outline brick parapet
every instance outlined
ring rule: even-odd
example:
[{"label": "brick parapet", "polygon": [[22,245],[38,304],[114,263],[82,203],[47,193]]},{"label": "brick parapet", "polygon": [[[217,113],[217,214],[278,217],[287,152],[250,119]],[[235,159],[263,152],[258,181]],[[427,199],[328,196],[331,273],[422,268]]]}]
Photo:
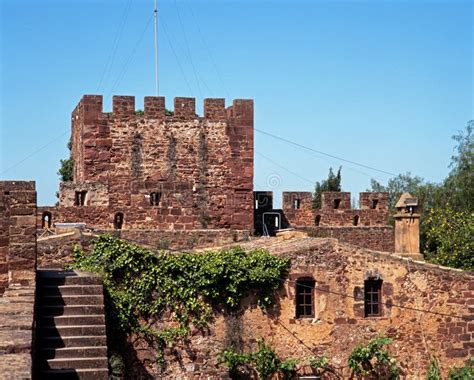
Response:
[{"label": "brick parapet", "polygon": [[[97,218],[94,214],[88,219],[75,200],[75,192],[86,191],[84,206],[99,207],[96,214],[105,215],[100,221],[100,227],[110,227],[111,216],[118,212],[126,212],[124,228],[137,228],[141,225],[146,228],[221,228],[252,229],[253,225],[253,104],[253,100],[234,100],[231,106],[225,109],[225,99],[204,99],[204,118],[195,114],[195,98],[174,98],[174,114],[167,116],[164,97],[145,97],[145,112],[135,112],[135,98],[128,96],[113,96],[112,113],[103,113],[101,96],[85,95],[73,113],[73,136],[74,182],[61,185],[59,214],[54,220],[75,219],[75,221],[94,223]],[[172,199],[172,205],[160,205],[163,212],[152,206],[148,197],[153,192],[162,192],[162,200]],[[185,184],[178,190],[160,191],[161,187],[173,183]],[[104,214],[103,207],[109,207],[109,212]],[[185,220],[178,220],[180,215],[186,216]],[[180,208],[179,213],[172,208]]]},{"label": "brick parapet", "polygon": [[[388,193],[371,193],[363,192],[359,194],[360,204],[360,209],[352,209],[350,203],[351,193],[347,192],[322,192],[322,207],[319,209],[312,209],[312,194],[309,192],[283,192],[283,210],[290,227],[312,227],[319,226],[323,227],[376,226],[387,226],[389,217],[388,202]],[[339,200],[336,208],[335,200]],[[300,208],[295,208],[297,203]]]}]

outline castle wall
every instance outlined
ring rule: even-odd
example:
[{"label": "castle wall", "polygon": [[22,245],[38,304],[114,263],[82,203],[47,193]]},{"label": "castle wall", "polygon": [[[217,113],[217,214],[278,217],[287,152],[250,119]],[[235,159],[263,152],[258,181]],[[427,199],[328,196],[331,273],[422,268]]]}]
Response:
[{"label": "castle wall", "polygon": [[36,194],[34,182],[18,181],[0,181],[0,378],[23,379],[31,378],[32,358],[32,346],[33,336],[32,331],[34,312],[34,304],[36,269]]},{"label": "castle wall", "polygon": [[[312,209],[312,194],[309,192],[283,192],[283,210],[290,227],[310,227],[319,226],[323,227],[374,226],[387,226],[389,217],[388,204],[388,193],[359,193],[359,199],[360,209],[351,209],[351,194],[347,192],[323,192],[321,199],[321,209]],[[299,208],[295,207],[298,200],[299,202]]]},{"label": "castle wall", "polygon": [[[253,100],[234,100],[231,107],[225,108],[224,99],[204,99],[204,118],[196,115],[194,98],[174,98],[174,116],[166,116],[164,97],[145,97],[144,113],[135,112],[135,97],[125,96],[113,96],[113,113],[102,113],[102,96],[85,95],[72,113],[72,154],[74,161],[74,182],[61,184],[59,205],[54,216],[55,222],[85,222],[93,228],[113,228],[115,215],[123,213],[123,229],[138,228],[176,229],[223,228],[251,230],[253,225]],[[151,193],[159,194],[159,201],[152,203]],[[83,198],[78,202],[78,192]]]},{"label": "castle wall", "polygon": [[[226,367],[218,364],[217,355],[232,343],[239,345],[246,352],[256,349],[256,339],[262,338],[273,347],[281,359],[296,358],[300,360],[298,375],[309,374],[311,369],[306,365],[310,356],[326,355],[332,368],[340,378],[350,378],[347,360],[352,350],[360,343],[365,343],[381,334],[392,337],[394,341],[389,348],[391,355],[397,359],[401,370],[401,378],[425,380],[431,355],[438,358],[444,377],[452,366],[463,366],[465,361],[474,355],[474,277],[470,273],[409,260],[385,253],[376,253],[342,244],[333,239],[306,239],[298,241],[276,242],[274,246],[266,239],[270,252],[287,256],[292,259],[290,273],[277,294],[275,306],[264,312],[256,306],[252,298],[245,300],[241,310],[233,314],[216,314],[208,332],[202,333],[194,331],[185,344],[179,344],[167,350],[167,365],[164,377],[177,377],[199,379],[214,378],[227,375]],[[296,318],[295,281],[303,277],[311,277],[315,280],[314,301],[314,318]],[[381,293],[382,313],[377,317],[364,317],[364,281],[372,276],[383,280]],[[138,359],[145,362],[154,356],[141,346],[137,353]],[[258,248],[258,244],[250,243],[251,248]],[[170,324],[165,318],[162,327]]]}]

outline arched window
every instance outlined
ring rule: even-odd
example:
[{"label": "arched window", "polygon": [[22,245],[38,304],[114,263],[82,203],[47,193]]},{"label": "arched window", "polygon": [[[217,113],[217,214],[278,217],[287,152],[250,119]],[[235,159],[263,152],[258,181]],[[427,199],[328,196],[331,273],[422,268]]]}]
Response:
[{"label": "arched window", "polygon": [[353,225],[356,226],[359,224],[360,217],[358,216],[360,215],[355,215],[353,218]]},{"label": "arched window", "polygon": [[371,277],[364,281],[364,301],[365,317],[376,317],[382,315],[382,298],[381,300],[382,279],[378,278]]},{"label": "arched window", "polygon": [[124,217],[124,214],[121,212],[119,212],[115,214],[114,219],[114,229],[118,229],[118,230],[122,229]]},{"label": "arched window", "polygon": [[311,278],[301,278],[296,281],[296,287],[295,291],[296,295],[296,318],[314,318],[314,291],[315,281]]},{"label": "arched window", "polygon": [[48,211],[44,211],[42,215],[42,229],[47,228],[51,228],[52,224],[52,214]]},{"label": "arched window", "polygon": [[150,193],[150,204],[153,206],[158,206],[160,202],[161,198],[161,192],[154,192]]},{"label": "arched window", "polygon": [[319,215],[318,214],[315,218],[315,225],[318,226],[320,225],[321,220],[321,216]]}]

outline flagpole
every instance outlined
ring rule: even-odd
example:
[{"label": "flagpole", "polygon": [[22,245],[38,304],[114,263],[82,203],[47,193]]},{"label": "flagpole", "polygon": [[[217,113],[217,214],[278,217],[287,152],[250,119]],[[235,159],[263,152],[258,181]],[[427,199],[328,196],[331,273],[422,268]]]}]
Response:
[{"label": "flagpole", "polygon": [[155,59],[155,68],[156,92],[156,96],[159,96],[159,87],[158,66],[158,15],[157,4],[157,0],[155,0],[154,5],[154,37]]}]

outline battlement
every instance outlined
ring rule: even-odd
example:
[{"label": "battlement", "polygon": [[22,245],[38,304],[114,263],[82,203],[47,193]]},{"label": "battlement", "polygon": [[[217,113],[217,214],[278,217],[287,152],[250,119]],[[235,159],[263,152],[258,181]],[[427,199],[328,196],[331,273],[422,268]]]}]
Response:
[{"label": "battlement", "polygon": [[[321,210],[354,210],[351,205],[351,192],[323,192],[321,196]],[[388,210],[388,193],[384,192],[359,192],[359,210]],[[310,192],[283,192],[283,210],[293,209],[298,210],[312,209],[313,194]]]},{"label": "battlement", "polygon": [[[230,107],[225,108],[225,99],[221,98],[210,98],[204,99],[203,110],[204,115],[202,117],[196,114],[196,109],[195,98],[189,97],[174,97],[173,104],[174,109],[171,116],[166,114],[165,97],[153,96],[146,96],[144,99],[144,108],[143,113],[135,109],[135,96],[113,96],[112,101],[112,112],[106,114],[109,117],[115,119],[127,119],[138,118],[161,119],[167,118],[175,120],[184,120],[205,119],[213,121],[223,121],[232,119],[238,122],[242,126],[249,125],[253,125],[253,100],[247,99],[235,99]],[[101,115],[105,115],[103,108],[103,97],[100,95],[84,95],[73,112],[73,119],[82,117],[85,122],[99,119]]]}]

